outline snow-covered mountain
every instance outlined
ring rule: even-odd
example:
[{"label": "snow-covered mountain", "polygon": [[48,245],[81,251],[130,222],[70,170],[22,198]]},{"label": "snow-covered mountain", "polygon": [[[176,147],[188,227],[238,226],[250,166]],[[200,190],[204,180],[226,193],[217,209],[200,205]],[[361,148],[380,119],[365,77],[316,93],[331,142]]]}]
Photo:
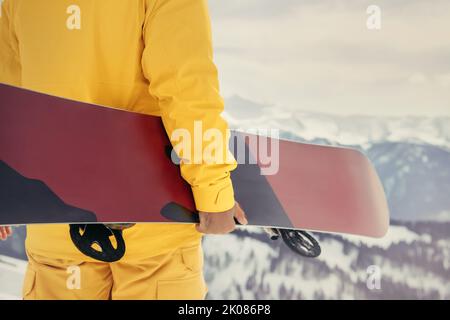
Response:
[{"label": "snow-covered mountain", "polygon": [[308,141],[316,139],[326,139],[332,144],[367,146],[378,142],[408,142],[416,144],[429,144],[450,150],[450,117],[441,117],[437,118],[408,116],[404,117],[377,117],[357,115],[349,116],[324,114],[294,109],[281,108],[277,106],[256,103],[237,96],[225,99],[225,111],[224,115],[231,127],[238,129],[269,128],[277,129]]},{"label": "snow-covered mountain", "polygon": [[[391,227],[387,236],[383,240],[370,239],[362,237],[322,234],[318,235],[322,246],[322,255],[315,259],[302,258],[294,254],[281,242],[269,240],[265,234],[258,230],[242,231],[226,236],[207,236],[204,242],[206,265],[206,277],[209,288],[209,299],[408,299],[450,299],[450,240],[448,232],[450,224],[441,225],[437,223],[421,222],[414,224],[397,224]],[[371,275],[370,270],[375,266],[380,270],[380,287],[369,289],[367,283]]]},{"label": "snow-covered mountain", "polygon": [[380,177],[386,193],[392,217],[396,219],[409,220],[443,220],[450,221],[450,153],[448,149],[427,144],[381,142],[372,144],[365,152],[372,161]]}]

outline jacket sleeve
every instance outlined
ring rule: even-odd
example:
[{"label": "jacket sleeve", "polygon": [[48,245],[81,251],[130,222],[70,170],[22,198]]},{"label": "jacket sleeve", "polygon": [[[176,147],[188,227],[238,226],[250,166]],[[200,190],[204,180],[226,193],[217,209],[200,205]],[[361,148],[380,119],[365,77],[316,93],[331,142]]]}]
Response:
[{"label": "jacket sleeve", "polygon": [[[225,159],[230,154],[228,148],[227,124],[221,116],[224,106],[223,101],[219,93],[218,74],[213,58],[210,22],[206,0],[148,0],[143,32],[145,45],[142,61],[144,74],[150,83],[148,92],[158,100],[164,125],[173,145],[177,143],[171,135],[178,129],[186,130],[191,134],[192,140],[190,151],[178,155],[183,159],[180,165],[182,177],[191,185],[196,206],[199,211],[218,212],[228,210],[234,206],[234,195],[230,172],[236,168],[236,162],[233,157]],[[222,158],[215,162],[193,159],[199,150],[194,139],[198,139],[199,120],[201,122],[202,132],[212,129],[221,133]],[[200,141],[201,153],[207,146],[207,142]]]},{"label": "jacket sleeve", "polygon": [[17,38],[14,31],[12,0],[6,0],[4,1],[0,1],[1,14],[0,19],[0,83],[4,83],[16,86],[21,86],[21,69],[19,55],[19,50]]}]

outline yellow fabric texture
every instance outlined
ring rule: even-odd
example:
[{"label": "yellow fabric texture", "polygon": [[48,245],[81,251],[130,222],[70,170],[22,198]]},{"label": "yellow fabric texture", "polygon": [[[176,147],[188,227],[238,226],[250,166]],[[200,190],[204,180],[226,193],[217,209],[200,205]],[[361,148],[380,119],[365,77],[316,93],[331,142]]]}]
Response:
[{"label": "yellow fabric texture", "polygon": [[[45,93],[85,102],[120,108],[135,112],[161,116],[169,137],[175,129],[184,128],[192,132],[194,121],[201,120],[204,129],[215,128],[225,134],[227,125],[221,116],[223,101],[219,93],[217,69],[213,61],[210,24],[206,0],[88,0],[66,1],[43,0],[37,1],[3,0],[0,21],[0,82],[10,84]],[[236,166],[235,162],[227,164],[181,164],[181,175],[191,185],[197,209],[202,211],[219,212],[230,209],[235,203],[230,173]],[[201,236],[192,225],[162,225],[140,224],[126,231],[127,257],[160,255],[174,247],[199,244]],[[43,226],[28,226],[27,249],[35,254],[80,259],[81,255],[71,243],[66,225]]]},{"label": "yellow fabric texture", "polygon": [[25,277],[23,289],[23,296],[25,300],[76,300],[80,299],[87,300],[125,300],[129,299],[154,300],[199,300],[204,299],[207,291],[202,272],[203,264],[203,254],[199,245],[192,247],[180,248],[174,251],[158,256],[134,260],[124,259],[116,263],[88,262],[82,261],[50,258],[28,252],[29,262]]}]

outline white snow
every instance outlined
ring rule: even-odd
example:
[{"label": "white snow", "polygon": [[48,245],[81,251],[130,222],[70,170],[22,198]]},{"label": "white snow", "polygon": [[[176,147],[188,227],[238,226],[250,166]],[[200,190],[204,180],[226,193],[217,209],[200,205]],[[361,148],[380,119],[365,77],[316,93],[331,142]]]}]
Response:
[{"label": "white snow", "polygon": [[342,270],[351,276],[352,280],[356,281],[356,275],[353,271],[351,267],[352,262],[356,259],[357,255],[357,251],[351,250],[349,254],[345,254],[344,251],[343,243],[337,241],[333,239],[326,239],[320,243],[323,253],[317,259],[323,261],[331,268],[338,268]]},{"label": "white snow", "polygon": [[430,243],[432,241],[432,237],[428,234],[422,234],[420,235],[414,232],[403,226],[390,226],[388,232],[384,237],[380,239],[351,235],[341,235],[341,237],[360,246],[362,244],[368,247],[379,247],[384,249],[388,249],[392,244],[397,244],[401,242],[408,244],[412,243],[414,241],[421,241],[426,243]]},{"label": "white snow", "polygon": [[0,300],[22,300],[21,298],[17,296],[11,295],[0,293]]},{"label": "white snow", "polygon": [[[434,215],[427,216],[426,219],[427,220],[437,221],[442,222],[450,222],[450,211],[442,211]],[[449,232],[450,234],[450,231]]]},{"label": "white snow", "polygon": [[[305,265],[294,255],[293,265],[282,260],[272,272],[267,272],[267,264],[271,257],[276,257],[276,251],[268,245],[249,237],[241,238],[231,235],[225,236],[206,236],[204,243],[206,257],[213,257],[220,260],[220,267],[216,266],[217,260],[210,271],[214,276],[208,282],[209,291],[212,299],[218,298],[235,299],[239,297],[238,292],[232,288],[240,284],[240,292],[244,299],[255,299],[254,291],[245,289],[245,285],[251,276],[260,281],[264,276],[264,284],[270,288],[269,296],[273,299],[277,299],[282,286],[288,291],[302,292],[302,299],[315,299],[314,295],[319,292],[323,294],[325,298],[331,299],[339,294],[341,280],[338,275],[332,274],[321,277],[304,277]],[[336,250],[335,259],[344,256],[338,243],[329,244],[328,249]],[[349,259],[345,257],[344,267],[350,271]],[[326,261],[331,264],[333,257]],[[224,262],[229,256],[228,265]],[[342,261],[335,262],[341,266]],[[352,297],[349,292],[346,297]]]},{"label": "white snow", "polygon": [[289,132],[307,140],[312,140],[316,138],[326,139],[333,143],[338,143],[344,145],[355,145],[366,146],[377,141],[404,142],[412,142],[422,144],[430,144],[450,149],[450,117],[435,118],[429,117],[389,117],[345,116],[308,112],[292,109],[285,109],[273,106],[261,107],[257,108],[258,112],[254,117],[241,117],[242,109],[246,104],[251,108],[253,103],[249,101],[242,102],[235,106],[236,100],[230,99],[226,106],[227,111],[223,113],[232,128],[246,129],[255,128],[262,128],[277,129]]},{"label": "white snow", "polygon": [[[275,254],[274,250],[265,244],[250,237],[240,238],[232,234],[228,235],[216,236],[206,236],[203,245],[205,251],[215,255],[213,256],[219,260],[214,262],[219,265],[221,270],[220,275],[214,276],[208,284],[210,293],[220,293],[229,288],[233,281],[240,283],[245,282],[249,277],[253,275],[261,277],[261,272],[265,267],[269,257]],[[252,299],[252,296],[247,296],[246,299]],[[230,299],[237,298],[231,295]]]},{"label": "white snow", "polygon": [[322,292],[325,299],[331,299],[337,296],[341,281],[337,275],[332,274],[326,277],[321,278],[313,277],[309,278],[301,276],[302,267],[299,263],[299,268],[297,269],[299,276],[287,276],[273,273],[266,276],[266,279],[274,292],[278,292],[283,284],[287,290],[293,289],[296,291],[302,292],[304,299],[315,299],[314,294],[318,292]]},{"label": "white snow", "polygon": [[23,279],[26,269],[27,262],[20,260],[0,255],[0,300],[21,299],[21,290]]},{"label": "white snow", "polygon": [[405,264],[399,265],[386,261],[380,266],[382,274],[382,279],[390,279],[394,282],[403,284],[408,286],[411,288],[420,289],[426,291],[438,291],[441,296],[450,296],[450,286],[449,279],[442,278],[415,266]]}]

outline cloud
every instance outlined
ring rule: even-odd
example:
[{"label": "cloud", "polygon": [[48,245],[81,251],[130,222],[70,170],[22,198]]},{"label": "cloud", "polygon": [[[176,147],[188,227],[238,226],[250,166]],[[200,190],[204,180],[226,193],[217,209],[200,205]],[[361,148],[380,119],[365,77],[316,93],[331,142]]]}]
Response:
[{"label": "cloud", "polygon": [[450,89],[450,73],[446,73],[448,74],[440,74],[436,76],[436,80],[440,86],[445,87]]},{"label": "cloud", "polygon": [[[292,1],[248,0],[210,0],[217,60],[221,76],[221,84],[224,95],[238,94],[253,100],[270,102],[286,107],[318,110],[323,112],[339,110],[344,113],[389,114],[450,114],[450,96],[445,75],[450,73],[450,39],[448,35],[450,28],[450,1],[437,0],[432,3],[420,0],[379,1],[341,0]],[[378,31],[368,30],[366,26],[366,7],[371,4],[376,4],[381,8],[382,28]],[[422,74],[431,79],[442,79],[428,82],[426,86],[414,87],[408,79],[415,74]]]},{"label": "cloud", "polygon": [[210,0],[210,10],[216,19],[228,19],[231,17],[238,19],[257,19],[266,18],[270,19],[279,17],[288,13],[299,6],[301,1],[295,0],[281,0],[281,2],[277,1],[269,0]]},{"label": "cloud", "polygon": [[409,82],[412,84],[419,85],[424,84],[428,82],[428,79],[424,74],[420,73],[414,73],[408,78],[408,82]]}]

